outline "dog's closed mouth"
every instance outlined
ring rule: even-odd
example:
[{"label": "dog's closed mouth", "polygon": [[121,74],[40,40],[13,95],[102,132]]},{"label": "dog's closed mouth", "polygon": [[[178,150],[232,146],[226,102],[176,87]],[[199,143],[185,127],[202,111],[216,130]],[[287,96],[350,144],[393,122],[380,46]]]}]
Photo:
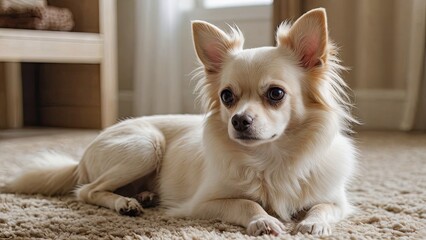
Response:
[{"label": "dog's closed mouth", "polygon": [[262,139],[254,137],[246,136],[238,136],[237,139],[242,140],[247,140],[251,141],[262,140]]},{"label": "dog's closed mouth", "polygon": [[[249,141],[253,141],[266,140],[261,138],[251,136],[239,135],[241,136],[237,136],[236,139],[240,140]],[[275,134],[268,139],[272,139],[276,137],[276,134]]]}]

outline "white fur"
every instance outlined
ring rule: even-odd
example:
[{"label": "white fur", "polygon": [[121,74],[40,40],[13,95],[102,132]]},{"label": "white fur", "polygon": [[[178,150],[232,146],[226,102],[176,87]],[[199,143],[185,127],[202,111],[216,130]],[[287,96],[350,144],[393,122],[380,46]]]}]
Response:
[{"label": "white fur", "polygon": [[[297,21],[293,27],[282,25],[277,34],[278,46],[243,50],[241,45],[244,41],[240,30],[234,30],[231,36],[206,22],[193,22],[195,48],[201,61],[205,67],[198,84],[199,98],[208,111],[205,116],[179,115],[145,117],[123,121],[103,131],[88,147],[78,166],[71,164],[59,172],[55,170],[32,170],[30,175],[23,174],[7,185],[7,190],[13,192],[41,193],[52,194],[71,190],[70,186],[78,186],[75,192],[78,198],[85,202],[110,208],[124,214],[138,214],[144,209],[133,199],[112,193],[119,188],[151,174],[156,176],[143,180],[144,187],[158,194],[162,205],[168,208],[168,214],[198,218],[217,218],[247,227],[247,233],[252,235],[269,234],[276,235],[286,231],[281,221],[291,221],[292,216],[303,210],[308,210],[306,217],[297,226],[295,231],[317,234],[330,234],[330,224],[339,221],[350,211],[350,205],[346,197],[346,188],[355,168],[355,149],[351,140],[345,133],[351,121],[346,95],[344,91],[345,85],[337,73],[341,68],[333,52],[333,46],[328,41],[324,10],[319,9],[309,12]],[[231,120],[234,114],[245,113],[255,116],[253,135],[260,140],[249,141],[237,139]],[[272,86],[279,86],[285,89],[287,96],[276,106],[271,106],[265,101],[263,92]],[[229,86],[239,99],[231,108],[220,103],[220,91]],[[288,43],[304,39],[302,43]],[[306,42],[314,45],[303,46]]]}]

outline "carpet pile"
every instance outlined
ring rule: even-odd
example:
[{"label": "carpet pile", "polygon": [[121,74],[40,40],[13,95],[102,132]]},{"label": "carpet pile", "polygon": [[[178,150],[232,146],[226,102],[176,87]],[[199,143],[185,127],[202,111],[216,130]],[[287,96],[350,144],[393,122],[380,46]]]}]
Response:
[{"label": "carpet pile", "polygon": [[[358,210],[353,215],[333,226],[333,234],[326,239],[426,239],[426,133],[376,132],[362,132],[355,135],[361,153],[359,175],[350,188],[350,198]],[[216,220],[199,220],[171,218],[163,214],[163,210],[159,208],[148,209],[144,215],[137,217],[121,216],[107,209],[78,202],[73,196],[48,197],[39,195],[21,195],[0,193],[0,239],[205,239],[271,239],[271,236],[251,237],[246,235],[244,228],[232,225]],[[32,154],[46,148],[71,154],[77,157],[81,155],[85,147],[98,133],[93,131],[30,129],[0,131],[0,168],[2,172],[0,184],[8,178],[10,166],[30,164]],[[316,236],[284,234],[278,239],[315,239]],[[295,223],[285,223],[290,232]]]}]

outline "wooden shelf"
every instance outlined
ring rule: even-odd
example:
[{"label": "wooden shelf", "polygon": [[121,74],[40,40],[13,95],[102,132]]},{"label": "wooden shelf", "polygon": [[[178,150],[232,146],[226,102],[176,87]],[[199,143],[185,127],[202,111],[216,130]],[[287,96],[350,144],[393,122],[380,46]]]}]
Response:
[{"label": "wooden shelf", "polygon": [[[103,128],[114,124],[117,119],[118,92],[117,88],[116,27],[116,0],[87,0],[83,1],[67,0],[48,0],[49,5],[70,9],[74,16],[75,22],[74,32],[47,31],[0,28],[0,62],[4,62],[0,66],[0,128],[18,128],[24,125],[24,119],[23,104],[27,106],[26,116],[34,116],[37,121],[33,124],[45,126],[89,128]],[[33,65],[34,69],[29,72],[24,70],[24,78],[29,85],[23,86],[21,62],[27,62],[27,66]],[[26,89],[26,101],[22,96]],[[29,102],[37,102],[37,104],[29,104]],[[38,63],[35,68],[34,63]]]},{"label": "wooden shelf", "polygon": [[39,62],[86,63],[100,63],[103,57],[103,38],[101,34],[93,33],[67,32],[44,31],[34,30],[8,29],[0,28],[0,58],[2,61],[17,62]]}]

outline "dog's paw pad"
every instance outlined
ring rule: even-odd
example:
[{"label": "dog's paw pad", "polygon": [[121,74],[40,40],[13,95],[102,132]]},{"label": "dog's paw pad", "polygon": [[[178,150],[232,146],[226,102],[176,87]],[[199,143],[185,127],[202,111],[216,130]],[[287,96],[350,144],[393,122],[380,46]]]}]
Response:
[{"label": "dog's paw pad", "polygon": [[258,217],[251,221],[248,226],[247,229],[247,233],[250,235],[254,236],[258,236],[266,234],[271,234],[277,236],[285,232],[285,228],[283,224],[277,219],[271,216],[261,216],[263,217]]},{"label": "dog's paw pad", "polygon": [[116,206],[117,211],[122,215],[130,216],[135,217],[133,216],[138,216],[143,213],[143,209],[140,205],[135,199],[127,198],[122,198],[117,201]]},{"label": "dog's paw pad", "polygon": [[303,234],[306,233],[308,233],[314,235],[326,236],[331,234],[331,228],[329,224],[325,222],[313,222],[304,220],[298,224],[297,225],[295,229],[295,233],[299,232]]},{"label": "dog's paw pad", "polygon": [[142,206],[144,208],[149,208],[154,207],[159,205],[159,196],[154,193],[146,191],[145,191],[136,195],[135,198]]},{"label": "dog's paw pad", "polygon": [[139,216],[141,212],[137,209],[125,209],[123,208],[119,210],[119,213],[122,215],[130,216],[132,217]]}]

